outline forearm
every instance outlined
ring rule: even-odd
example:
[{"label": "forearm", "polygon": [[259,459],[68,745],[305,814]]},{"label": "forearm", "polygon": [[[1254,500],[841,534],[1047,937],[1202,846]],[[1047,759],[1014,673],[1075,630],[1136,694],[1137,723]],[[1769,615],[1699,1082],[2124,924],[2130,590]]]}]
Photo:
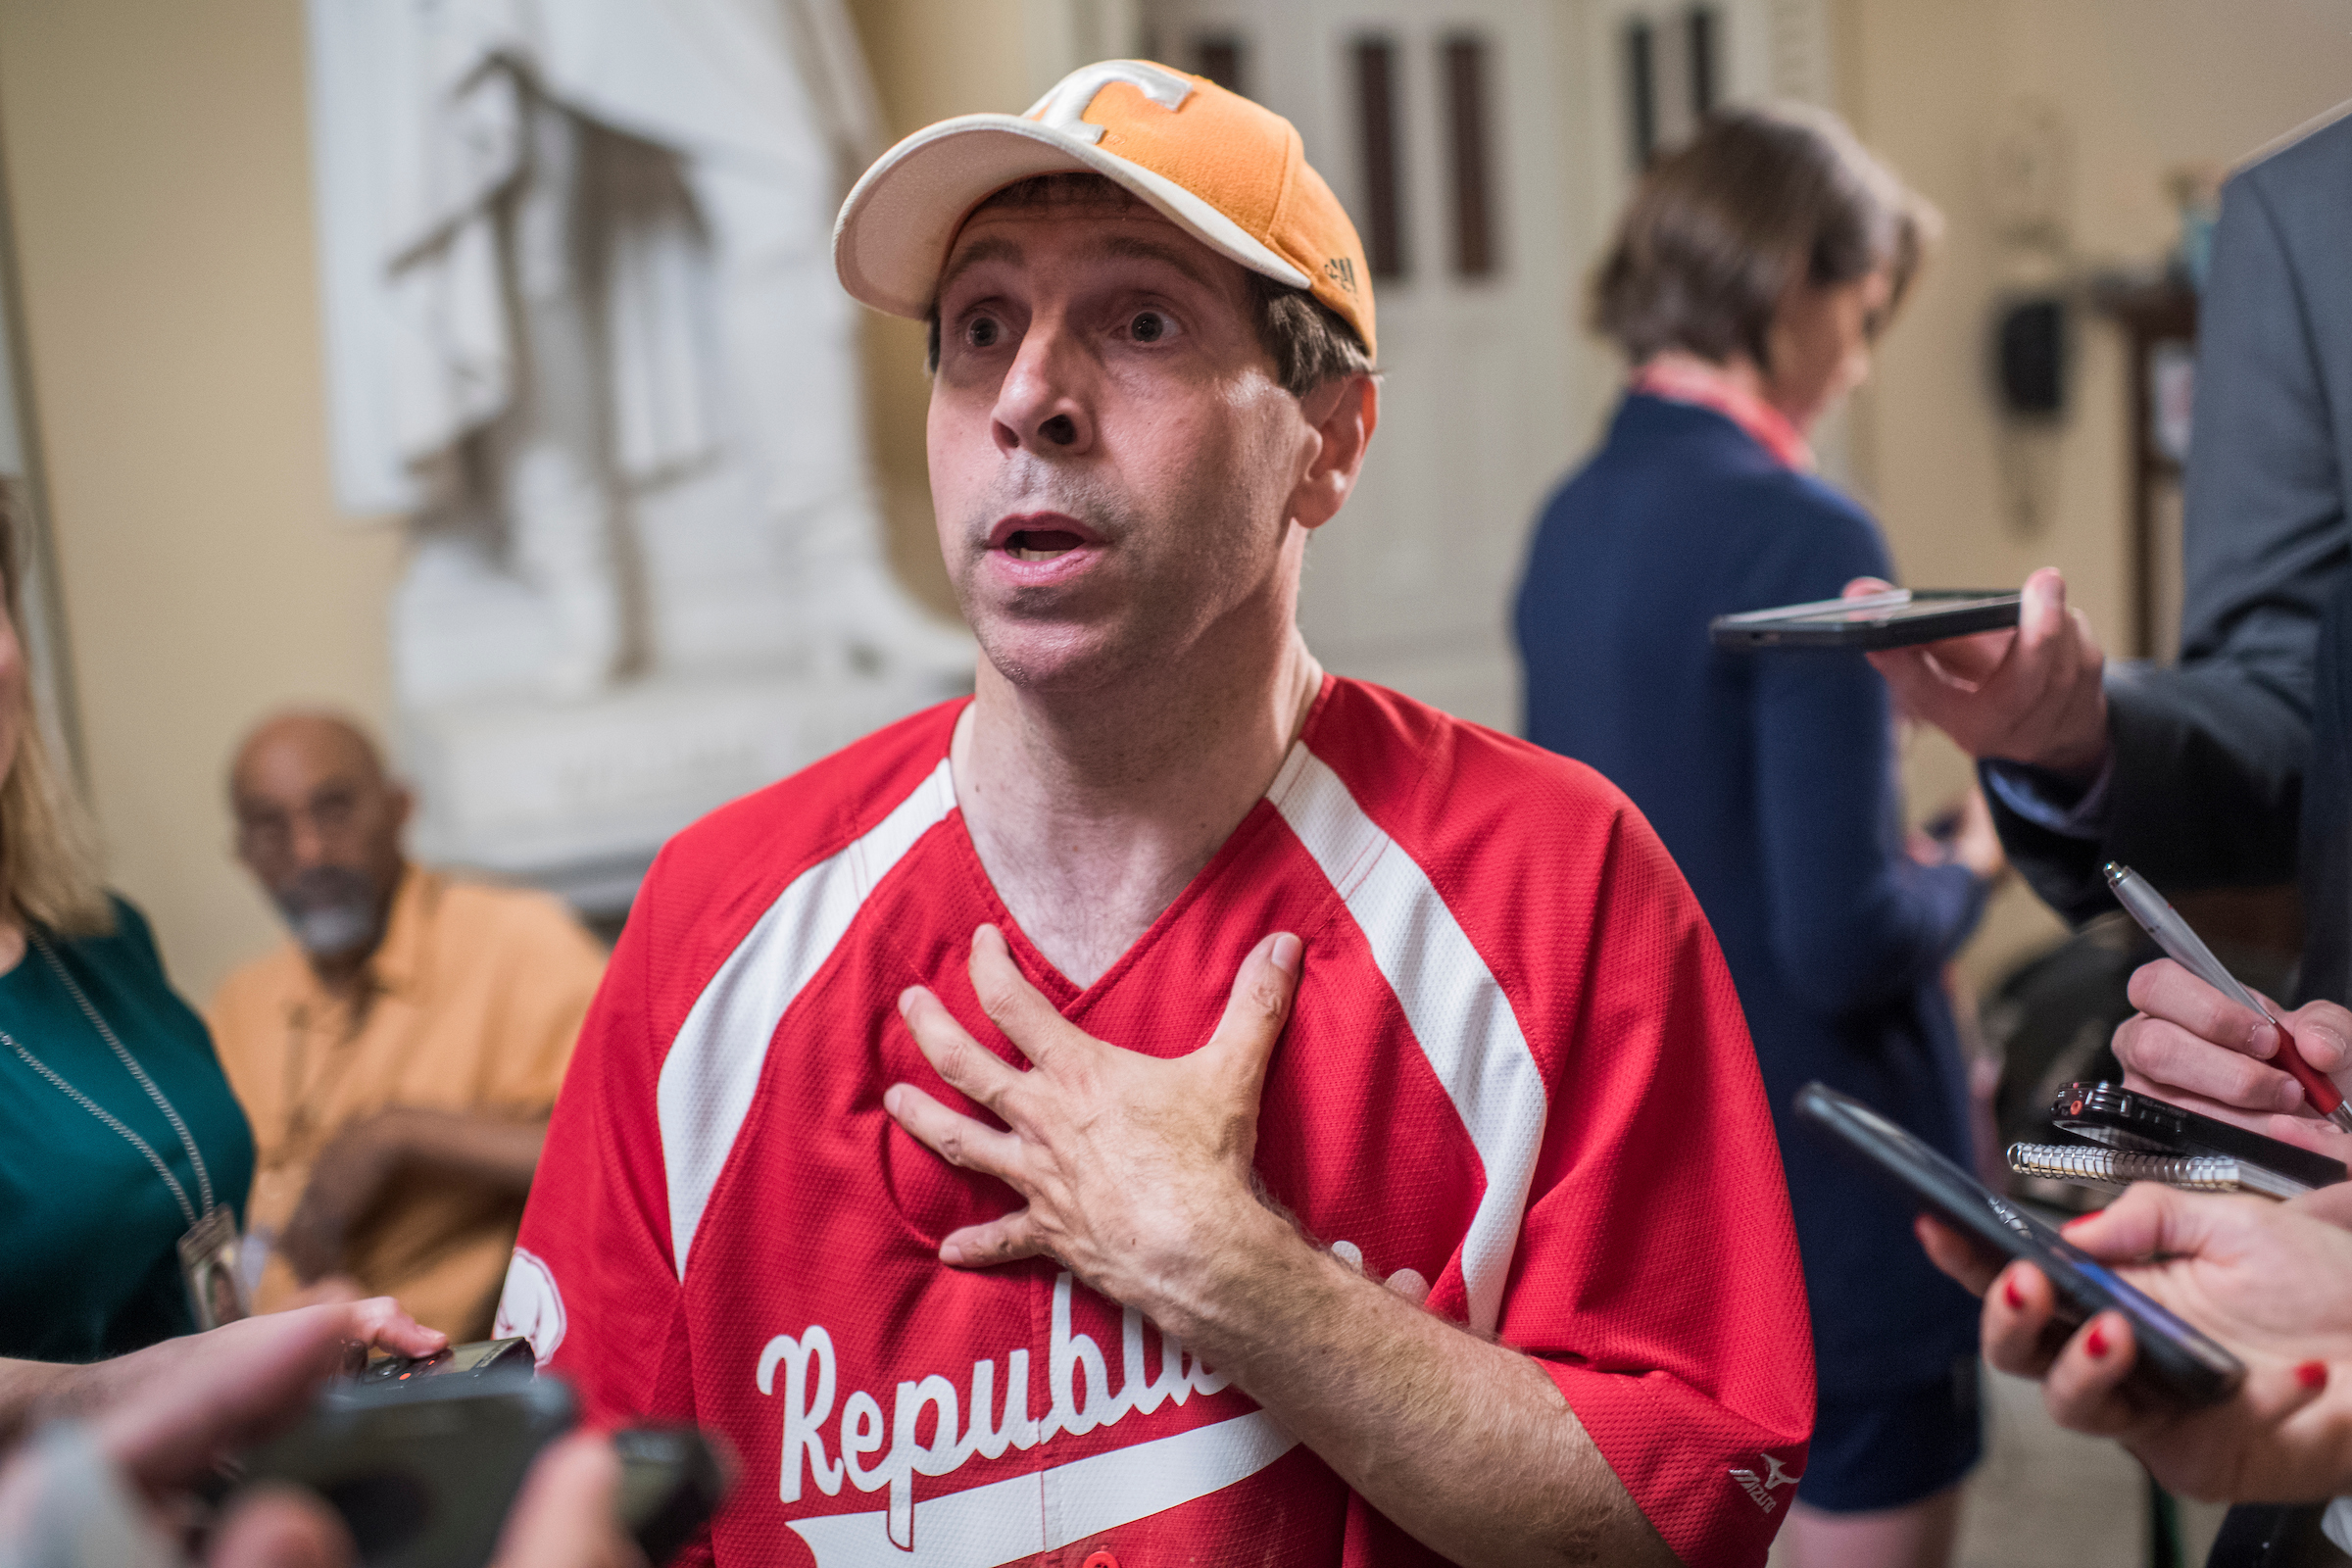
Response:
[{"label": "forearm", "polygon": [[75,1397],[78,1386],[90,1380],[93,1370],[90,1366],[0,1358],[0,1450],[6,1450],[43,1421],[56,1416],[75,1413],[85,1402]]},{"label": "forearm", "polygon": [[399,1152],[390,1163],[395,1167],[419,1168],[454,1175],[492,1190],[518,1198],[527,1194],[545,1138],[548,1118],[543,1114],[528,1120],[503,1119],[494,1115],[404,1107],[382,1113],[390,1124],[385,1133]]},{"label": "forearm", "polygon": [[1146,1310],[1252,1396],[1392,1521],[1446,1557],[1460,1564],[1672,1563],[1674,1557],[1620,1484],[1552,1380],[1529,1357],[1445,1321],[1306,1243],[1277,1216],[1251,1203],[1221,1244],[1200,1252],[1209,1262]]}]

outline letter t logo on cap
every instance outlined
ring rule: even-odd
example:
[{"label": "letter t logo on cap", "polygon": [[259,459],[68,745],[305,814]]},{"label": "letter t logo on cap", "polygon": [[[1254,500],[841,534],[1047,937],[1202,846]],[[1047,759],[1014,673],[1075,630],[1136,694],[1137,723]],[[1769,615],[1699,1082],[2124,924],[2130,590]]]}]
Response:
[{"label": "letter t logo on cap", "polygon": [[1092,144],[1101,141],[1104,127],[1084,122],[1083,116],[1101,90],[1114,81],[1131,84],[1150,100],[1172,112],[1181,107],[1194,88],[1189,77],[1147,62],[1119,60],[1102,62],[1079,69],[1063,78],[1024,116]]}]

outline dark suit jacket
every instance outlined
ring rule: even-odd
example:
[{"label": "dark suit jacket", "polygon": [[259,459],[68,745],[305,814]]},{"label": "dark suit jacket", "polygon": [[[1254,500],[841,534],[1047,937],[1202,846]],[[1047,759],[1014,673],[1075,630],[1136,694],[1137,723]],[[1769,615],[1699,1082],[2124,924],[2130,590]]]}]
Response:
[{"label": "dark suit jacket", "polygon": [[2342,1004],[2352,1002],[2352,575],[2327,608],[2317,644],[2313,750],[2304,791],[2299,874],[2306,944],[2297,987],[2299,1001],[2323,999]]},{"label": "dark suit jacket", "polygon": [[2242,172],[2227,183],[2201,313],[2194,416],[2185,490],[2185,599],[2180,665],[2173,669],[2111,662],[2107,678],[2114,769],[2104,841],[2063,837],[1994,807],[2012,860],[2048,904],[2078,921],[2112,906],[2097,868],[2107,858],[2132,864],[2165,890],[2279,883],[2294,877],[2304,779],[2312,748],[2313,674],[2320,620],[2352,562],[2352,119],[2341,120]]}]

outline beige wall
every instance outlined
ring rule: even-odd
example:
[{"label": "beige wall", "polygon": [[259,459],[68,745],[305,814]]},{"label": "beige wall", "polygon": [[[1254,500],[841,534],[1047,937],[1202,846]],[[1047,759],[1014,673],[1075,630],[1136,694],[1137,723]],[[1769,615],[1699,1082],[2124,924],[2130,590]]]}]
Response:
[{"label": "beige wall", "polygon": [[[1993,301],[2018,267],[1992,240],[1984,154],[2009,104],[2026,95],[2061,106],[2073,169],[2067,208],[2078,269],[2154,262],[2171,246],[2177,223],[2162,184],[2167,169],[2193,158],[2231,162],[2352,93],[2352,3],[2338,0],[1841,0],[1839,94],[1860,134],[1944,211],[1947,240],[1915,304],[1887,340],[1876,381],[1856,407],[1857,477],[1885,524],[1906,580],[1927,584],[2013,584],[2037,565],[2058,564],[2108,647],[2128,636],[2125,542],[2127,408],[2121,346],[2113,327],[2086,318],[2079,337],[2070,416],[2058,445],[2051,524],[2026,539],[2003,521],[1996,419],[1986,382],[1985,342]],[[1985,977],[2060,927],[2020,886],[2002,897],[1965,966]],[[1911,742],[1913,810],[1927,813],[1964,785],[1968,773],[1956,751],[1932,733]]]},{"label": "beige wall", "polygon": [[231,862],[222,790],[223,763],[239,730],[268,707],[293,699],[333,700],[380,722],[389,703],[383,607],[398,566],[398,534],[338,523],[328,500],[309,194],[299,0],[12,0],[0,5],[0,139],[18,241],[25,333],[89,781],[117,884],[153,916],[175,980],[199,1004],[228,965],[273,939],[270,913]]}]

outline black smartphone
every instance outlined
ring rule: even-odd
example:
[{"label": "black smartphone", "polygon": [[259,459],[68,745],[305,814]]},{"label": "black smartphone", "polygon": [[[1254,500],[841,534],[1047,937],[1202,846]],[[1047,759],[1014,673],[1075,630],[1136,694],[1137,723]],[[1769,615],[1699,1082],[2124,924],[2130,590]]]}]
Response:
[{"label": "black smartphone", "polygon": [[2020,592],[1984,590],[1896,590],[1855,598],[1808,602],[1715,617],[1709,623],[1710,639],[1716,647],[1740,651],[1779,649],[1882,649],[1914,645],[2017,625],[2022,599]]},{"label": "black smartphone", "polygon": [[661,1568],[702,1531],[731,1488],[735,1466],[720,1438],[696,1429],[648,1427],[616,1431],[611,1439],[623,1466],[615,1506],[624,1529],[631,1535],[652,1568]]},{"label": "black smartphone", "polygon": [[576,1407],[568,1387],[557,1378],[502,1378],[483,1384],[466,1378],[429,1377],[420,1381],[329,1385],[308,1421],[246,1457],[245,1478],[297,1484],[318,1493],[343,1518],[364,1568],[482,1568],[492,1557],[509,1508],[539,1452],[575,1423]]},{"label": "black smartphone", "polygon": [[[514,1500],[538,1453],[576,1422],[571,1392],[560,1379],[531,1377],[529,1360],[473,1347],[452,1348],[459,1369],[351,1382],[330,1388],[308,1422],[246,1458],[242,1478],[296,1483],[318,1493],[342,1517],[365,1568],[478,1568],[489,1561]],[[734,1467],[719,1439],[692,1428],[647,1428],[617,1430],[611,1439],[622,1467],[614,1513],[653,1568],[662,1568],[705,1527],[731,1486]]]},{"label": "black smartphone", "polygon": [[2225,1156],[2262,1167],[2308,1189],[2344,1182],[2349,1174],[2344,1162],[2106,1082],[2077,1082],[2059,1090],[2049,1111],[2055,1125],[2068,1133],[2114,1148],[2147,1153]]},{"label": "black smartphone", "polygon": [[2030,1259],[2047,1276],[2057,1297],[2057,1320],[2070,1330],[2104,1310],[2120,1310],[2131,1320],[2139,1349],[2127,1383],[2143,1399],[2174,1408],[2196,1408],[2226,1399],[2243,1381],[2245,1367],[2229,1351],[2064,1240],[2055,1229],[1984,1187],[1958,1165],[1859,1102],[1815,1081],[1798,1091],[1793,1107],[1798,1118],[1815,1126],[1910,1194],[1926,1209],[1963,1234],[1987,1262]]},{"label": "black smartphone", "polygon": [[386,1355],[368,1361],[355,1376],[363,1387],[402,1385],[428,1378],[452,1378],[480,1383],[532,1376],[536,1360],[526,1338],[512,1337],[450,1347],[433,1355],[421,1357]]}]

